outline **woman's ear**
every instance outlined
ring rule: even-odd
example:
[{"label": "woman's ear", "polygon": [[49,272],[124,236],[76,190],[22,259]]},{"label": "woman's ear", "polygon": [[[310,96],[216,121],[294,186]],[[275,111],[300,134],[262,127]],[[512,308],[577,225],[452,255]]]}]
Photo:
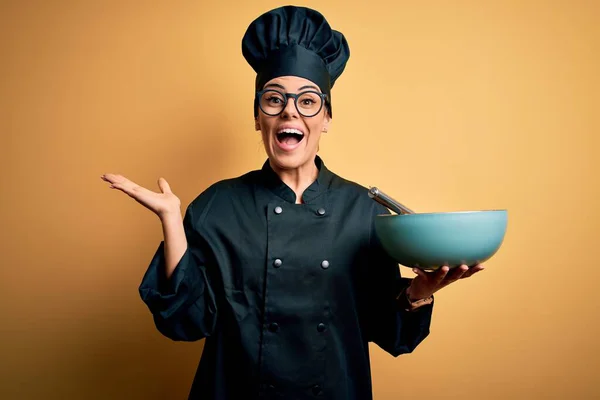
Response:
[{"label": "woman's ear", "polygon": [[258,120],[258,117],[256,117],[255,120],[255,129],[256,131],[260,131],[261,129],[260,124]]},{"label": "woman's ear", "polygon": [[322,130],[322,132],[328,132],[330,123],[331,123],[331,118],[329,115],[329,113],[326,113]]}]

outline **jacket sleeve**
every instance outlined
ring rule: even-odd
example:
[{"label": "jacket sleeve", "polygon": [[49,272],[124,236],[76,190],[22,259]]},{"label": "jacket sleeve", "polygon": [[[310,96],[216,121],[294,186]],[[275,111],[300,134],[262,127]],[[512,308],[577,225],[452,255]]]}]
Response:
[{"label": "jacket sleeve", "polygon": [[376,204],[373,218],[373,222],[370,236],[368,285],[369,289],[368,302],[369,340],[375,343],[381,348],[395,357],[401,354],[410,353],[428,336],[434,303],[417,308],[413,311],[407,311],[401,308],[397,297],[404,288],[410,285],[411,279],[401,277],[399,265],[386,253],[376,235],[374,227],[374,217],[378,214],[389,214],[389,210]]},{"label": "jacket sleeve", "polygon": [[[193,202],[187,209],[183,221],[188,247],[176,267],[170,279],[165,277],[164,241],[161,242],[152,259],[139,287],[140,296],[151,312],[157,329],[165,336],[177,341],[195,341],[211,335],[214,331],[217,321],[217,303],[214,289],[207,266],[209,262],[207,255],[209,251],[205,241],[197,228],[197,224],[201,224],[209,205],[200,200],[195,208]],[[194,211],[199,207],[201,215],[197,218]]]}]

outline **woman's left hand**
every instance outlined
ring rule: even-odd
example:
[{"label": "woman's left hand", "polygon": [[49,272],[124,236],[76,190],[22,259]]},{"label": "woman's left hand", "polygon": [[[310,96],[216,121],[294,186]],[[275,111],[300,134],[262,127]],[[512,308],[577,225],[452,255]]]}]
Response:
[{"label": "woman's left hand", "polygon": [[435,271],[429,272],[415,268],[413,270],[417,275],[412,281],[410,286],[406,291],[411,300],[417,300],[427,298],[439,290],[460,279],[467,278],[484,269],[481,263],[471,267],[464,265],[451,269],[447,265]]}]

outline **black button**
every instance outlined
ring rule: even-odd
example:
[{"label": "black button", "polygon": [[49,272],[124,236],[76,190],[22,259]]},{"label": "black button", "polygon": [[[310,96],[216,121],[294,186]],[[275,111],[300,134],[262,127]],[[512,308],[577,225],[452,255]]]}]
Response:
[{"label": "black button", "polygon": [[322,261],[321,266],[324,270],[325,269],[329,268],[330,264],[328,260],[323,260],[325,261]]},{"label": "black button", "polygon": [[269,387],[267,387],[270,392],[275,391],[275,386],[271,384],[269,385],[267,386]]},{"label": "black button", "polygon": [[322,216],[325,215],[326,212],[324,208],[319,208],[317,211],[318,214]]},{"label": "black button", "polygon": [[282,260],[278,259],[275,259],[273,263],[273,265],[275,268],[279,268],[282,264]]},{"label": "black button", "polygon": [[272,332],[277,332],[279,328],[279,325],[276,323],[271,323],[269,326],[269,330]]},{"label": "black button", "polygon": [[321,394],[322,390],[320,386],[318,385],[314,385],[312,389],[314,395],[318,395]]},{"label": "black button", "polygon": [[276,208],[275,206],[274,212],[277,214],[281,214],[283,210],[282,207],[278,206]]},{"label": "black button", "polygon": [[327,326],[323,323],[319,323],[317,327],[318,332],[321,332],[325,331],[326,327]]}]

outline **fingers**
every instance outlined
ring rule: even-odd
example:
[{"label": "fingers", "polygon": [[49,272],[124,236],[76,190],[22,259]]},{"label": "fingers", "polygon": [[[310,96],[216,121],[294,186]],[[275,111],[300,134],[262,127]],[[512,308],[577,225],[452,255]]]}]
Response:
[{"label": "fingers", "polygon": [[418,280],[419,292],[420,293],[424,291],[429,294],[431,294],[462,278],[467,278],[484,269],[483,265],[479,264],[472,267],[463,264],[457,267],[451,269],[448,265],[445,265],[433,272],[427,272],[418,268],[413,268],[413,271],[418,275],[413,282],[413,286]]},{"label": "fingers", "polygon": [[436,286],[441,284],[444,281],[450,270],[449,266],[445,265],[444,265],[435,272],[434,279],[434,283]]},{"label": "fingers", "polygon": [[432,284],[438,284],[443,281],[446,277],[450,269],[447,265],[445,265],[433,272],[427,272],[419,268],[413,268],[413,272],[423,278],[427,280],[432,282]]},{"label": "fingers", "polygon": [[467,278],[471,276],[480,271],[484,270],[485,268],[482,264],[478,264],[474,266],[469,268],[462,276],[462,278]]},{"label": "fingers", "polygon": [[454,268],[451,272],[447,274],[443,283],[443,286],[447,285],[460,279],[468,278],[474,274],[484,269],[484,268],[480,263],[472,267],[468,266],[464,264],[458,267]]},{"label": "fingers", "polygon": [[458,267],[454,268],[453,269],[448,275],[447,273],[446,280],[447,282],[451,282],[455,281],[459,279],[469,270],[468,266],[463,264]]},{"label": "fingers", "polygon": [[101,179],[111,184],[111,188],[115,185],[121,185],[129,183],[133,183],[122,175],[114,174],[103,174],[102,176],[101,174]]},{"label": "fingers", "polygon": [[162,193],[172,193],[170,186],[167,181],[163,178],[162,177],[158,179],[158,185]]},{"label": "fingers", "polygon": [[423,278],[427,278],[427,273],[421,269],[417,268],[413,268],[413,272],[419,276],[421,276]]},{"label": "fingers", "polygon": [[114,189],[118,189],[128,194],[129,195],[133,195],[137,190],[142,189],[140,186],[128,179],[121,175],[115,174],[105,174],[100,177],[105,181],[111,183],[110,188]]},{"label": "fingers", "polygon": [[120,180],[120,175],[110,174],[103,174],[100,178],[106,182],[110,183],[110,184],[109,188],[114,189],[115,189],[114,183],[118,183],[116,182]]},{"label": "fingers", "polygon": [[433,272],[427,272],[419,268],[413,268],[412,271],[423,278],[429,279],[431,274],[435,276],[435,282],[440,283],[443,281],[446,282],[452,282],[456,280],[461,279],[467,278],[471,276],[480,271],[484,270],[486,268],[481,264],[477,264],[471,267],[464,264],[458,267],[450,269],[448,266],[444,266],[436,271],[432,273]]}]

